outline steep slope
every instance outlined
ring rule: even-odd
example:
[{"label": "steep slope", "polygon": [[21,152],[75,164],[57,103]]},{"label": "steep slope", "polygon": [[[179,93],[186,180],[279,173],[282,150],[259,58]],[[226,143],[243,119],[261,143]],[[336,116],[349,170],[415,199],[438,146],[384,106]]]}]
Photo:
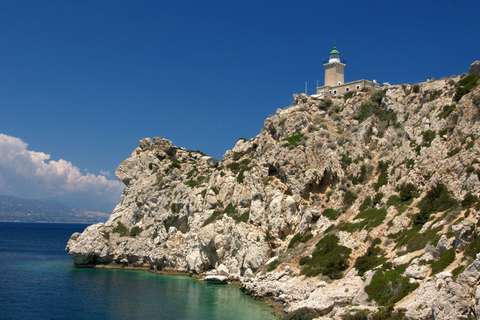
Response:
[{"label": "steep slope", "polygon": [[293,105],[267,118],[260,134],[251,140],[240,139],[220,162],[199,152],[175,147],[167,140],[159,138],[141,140],[140,145],[117,169],[116,175],[126,186],[122,199],[107,222],[90,226],[81,234],[73,234],[66,249],[78,266],[107,265],[178,271],[200,274],[221,274],[240,281],[243,290],[256,297],[272,297],[291,315],[306,313],[336,317],[352,312],[350,306],[375,310],[378,306],[394,304],[407,308],[407,316],[412,319],[465,319],[480,312],[475,297],[480,274],[478,226],[480,178],[480,98],[479,75],[471,74],[413,85],[392,86],[380,91],[350,92],[345,97],[333,99],[295,94]]}]

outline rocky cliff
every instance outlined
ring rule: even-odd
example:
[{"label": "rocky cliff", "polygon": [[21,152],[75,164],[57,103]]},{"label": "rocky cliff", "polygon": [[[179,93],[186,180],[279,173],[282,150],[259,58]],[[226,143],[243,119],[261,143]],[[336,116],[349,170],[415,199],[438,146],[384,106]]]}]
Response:
[{"label": "rocky cliff", "polygon": [[[163,138],[143,139],[128,159],[123,160],[115,174],[126,186],[122,199],[107,222],[90,226],[81,234],[73,234],[66,249],[77,266],[103,265],[177,271],[202,275],[221,275],[240,281],[242,290],[255,297],[270,298],[282,307],[286,318],[319,317],[335,318],[384,312],[411,319],[457,319],[480,318],[480,255],[480,239],[477,234],[480,205],[478,198],[480,189],[480,93],[479,78],[474,63],[471,73],[413,85],[396,85],[378,91],[351,92],[336,98],[294,95],[294,104],[267,118],[260,134],[250,140],[240,139],[220,162],[199,152],[173,146],[171,142]],[[394,305],[399,311],[380,308]]]}]

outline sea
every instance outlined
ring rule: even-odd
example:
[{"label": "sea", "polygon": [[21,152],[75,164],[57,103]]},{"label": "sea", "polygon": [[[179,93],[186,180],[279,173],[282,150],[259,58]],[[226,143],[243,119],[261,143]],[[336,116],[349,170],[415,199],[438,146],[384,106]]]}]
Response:
[{"label": "sea", "polygon": [[193,319],[249,319],[277,319],[272,314],[273,309],[241,292],[236,285],[216,285],[185,276],[158,275],[146,271],[76,268],[65,250],[66,243],[73,233],[83,231],[88,225],[82,224],[14,223],[0,222],[0,319]]}]

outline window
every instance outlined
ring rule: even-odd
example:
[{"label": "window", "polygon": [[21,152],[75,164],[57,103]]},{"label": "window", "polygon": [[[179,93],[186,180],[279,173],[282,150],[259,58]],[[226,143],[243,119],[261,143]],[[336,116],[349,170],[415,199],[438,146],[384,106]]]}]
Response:
[{"label": "window", "polygon": [[320,93],[321,94],[325,93],[324,92],[323,89]]},{"label": "window", "polygon": [[341,82],[338,82],[338,85],[341,85]]},{"label": "window", "polygon": [[329,93],[332,93],[331,89],[330,91],[329,89]]},{"label": "window", "polygon": [[337,94],[337,90],[334,90],[333,93],[336,94]]},{"label": "window", "polygon": [[345,90],[347,92],[350,90],[349,87],[346,87]]},{"label": "window", "polygon": [[356,88],[358,91],[360,89],[360,85],[357,85]]}]

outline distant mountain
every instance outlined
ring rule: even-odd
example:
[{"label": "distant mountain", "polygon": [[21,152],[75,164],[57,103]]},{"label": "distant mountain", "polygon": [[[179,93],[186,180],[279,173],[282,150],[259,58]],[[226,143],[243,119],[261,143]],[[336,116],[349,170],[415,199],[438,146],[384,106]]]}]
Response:
[{"label": "distant mountain", "polygon": [[94,211],[90,211],[73,208],[55,201],[45,201],[26,199],[5,195],[0,195],[0,221],[17,222],[36,222],[69,223],[90,223],[103,222],[107,220],[110,214],[108,213]]}]

